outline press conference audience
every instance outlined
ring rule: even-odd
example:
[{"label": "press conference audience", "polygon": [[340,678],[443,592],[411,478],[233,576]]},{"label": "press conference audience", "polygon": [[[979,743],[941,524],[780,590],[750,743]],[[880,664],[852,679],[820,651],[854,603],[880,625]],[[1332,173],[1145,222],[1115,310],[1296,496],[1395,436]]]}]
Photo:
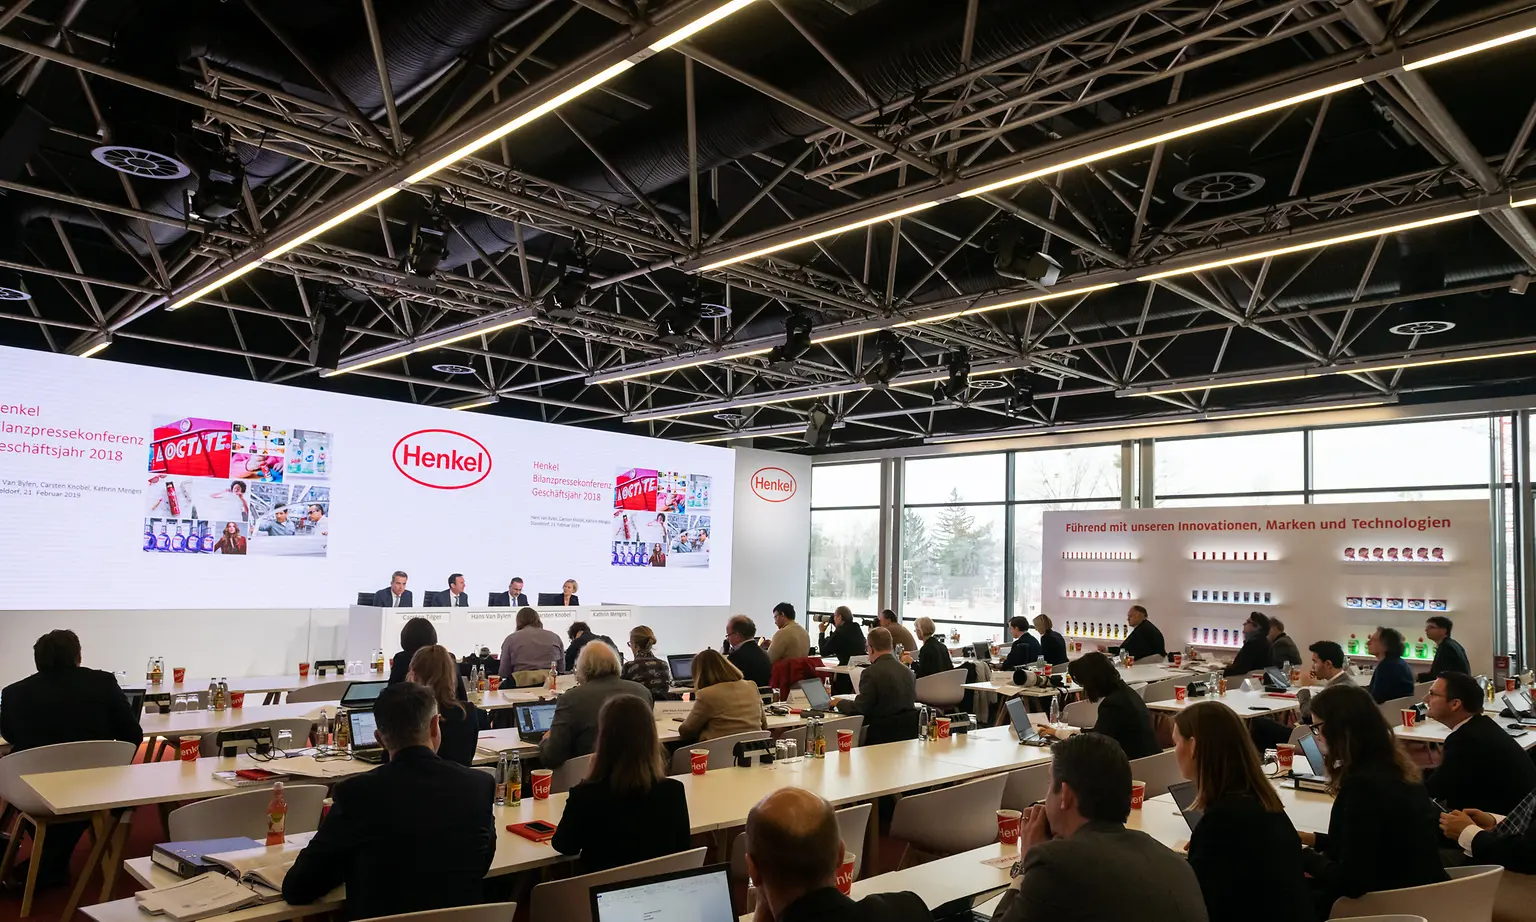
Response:
[{"label": "press conference audience", "polygon": [[[1295,690],[1300,724],[1311,724],[1311,697],[1317,691],[1312,686],[1320,681],[1325,686],[1340,684],[1355,685],[1347,666],[1347,660],[1342,647],[1335,641],[1317,641],[1309,647],[1311,662],[1310,671],[1303,674],[1302,687]],[[1270,749],[1288,741],[1292,734],[1292,726],[1267,716],[1258,716],[1249,721],[1251,735],[1260,750]]]},{"label": "press conference audience", "polygon": [[756,640],[757,634],[755,622],[745,615],[735,615],[728,621],[725,642],[723,650],[732,664],[736,666],[748,680],[761,687],[770,685],[772,665],[767,652]]},{"label": "press conference audience", "polygon": [[1036,616],[1033,623],[1036,630],[1040,635],[1039,646],[1041,655],[1047,664],[1055,665],[1067,663],[1069,659],[1065,637],[1059,632],[1055,631],[1052,620],[1049,616],[1042,614]]},{"label": "press conference audience", "polygon": [[[1022,668],[1039,660],[1042,655],[1042,645],[1028,631],[1029,622],[1023,616],[1014,616],[1008,620],[1008,629],[1011,639],[1011,646],[1000,667],[1004,671]],[[1062,661],[1066,661],[1064,649]]]},{"label": "press conference audience", "polygon": [[1163,634],[1149,619],[1147,611],[1143,606],[1133,605],[1127,612],[1127,624],[1131,626],[1131,631],[1120,644],[1121,653],[1137,660],[1155,656],[1160,657],[1166,656],[1166,644]]},{"label": "press conference audience", "polygon": [[1242,676],[1262,671],[1271,665],[1272,655],[1268,636],[1269,620],[1264,614],[1253,611],[1243,624],[1242,629],[1243,643],[1233,661],[1224,671],[1225,676]]},{"label": "press conference audience", "polygon": [[577,684],[559,695],[549,729],[539,744],[540,760],[545,768],[556,769],[572,758],[592,753],[596,742],[599,714],[603,705],[614,696],[631,695],[642,699],[648,706],[651,702],[650,692],[643,685],[621,678],[617,653],[606,643],[590,643],[585,646],[576,661],[574,671]]},{"label": "press conference audience", "polygon": [[1297,644],[1285,631],[1285,626],[1281,619],[1271,616],[1269,620],[1268,637],[1271,649],[1271,666],[1278,668],[1301,666],[1302,660]]},{"label": "press conference audience", "polygon": [[717,650],[707,649],[697,654],[692,661],[694,700],[691,710],[678,728],[680,742],[704,741],[734,734],[768,729],[757,685],[748,680]]},{"label": "press conference audience", "polygon": [[918,678],[951,670],[955,668],[946,642],[943,636],[937,632],[936,626],[931,618],[924,616],[916,620],[915,625],[919,648],[915,671]]},{"label": "press conference audience", "polygon": [[1432,681],[1447,672],[1458,672],[1470,675],[1472,670],[1464,647],[1452,637],[1453,622],[1449,617],[1438,615],[1428,617],[1424,627],[1425,636],[1437,646],[1430,668],[1421,681]]},{"label": "press conference audience", "polygon": [[1431,796],[1451,809],[1475,809],[1494,814],[1509,814],[1536,785],[1536,766],[1518,742],[1499,724],[1483,713],[1484,697],[1478,682],[1466,673],[1446,672],[1434,681],[1425,698],[1429,717],[1450,728],[1438,764],[1426,773],[1425,786]]},{"label": "press conference audience", "polygon": [[[1091,732],[1109,737],[1118,743],[1130,759],[1142,758],[1161,752],[1145,703],[1138,692],[1130,688],[1120,675],[1112,661],[1104,653],[1090,652],[1072,661],[1068,669],[1071,679],[1082,688],[1087,700],[1099,703],[1097,717]],[[1049,736],[1055,733],[1052,727],[1046,726],[1039,731]]]},{"label": "press conference audience", "polygon": [[891,633],[881,626],[870,630],[868,637],[871,662],[861,675],[857,696],[853,700],[843,696],[835,702],[836,711],[845,715],[863,715],[865,731],[864,746],[916,738],[918,734],[915,676],[894,657]]},{"label": "press conference audience", "polygon": [[460,678],[458,666],[451,653],[444,646],[433,644],[418,649],[411,659],[408,676],[409,681],[429,688],[436,699],[441,742],[437,749],[438,756],[445,760],[467,766],[471,765],[475,754],[479,730],[479,711],[474,704],[458,697]]},{"label": "press conference audience", "polygon": [[791,603],[781,602],[774,607],[773,612],[774,623],[777,629],[769,645],[768,654],[771,665],[786,659],[804,658],[810,655],[810,642],[808,633],[796,620],[795,608]]},{"label": "press conference audience", "polygon": [[574,621],[568,629],[567,634],[569,643],[565,651],[565,669],[569,672],[575,668],[575,664],[581,652],[590,642],[601,641],[617,652],[617,648],[613,640],[605,635],[597,635],[592,632],[589,625],[583,621]]},{"label": "press conference audience", "polygon": [[[80,641],[74,631],[61,629],[42,634],[33,645],[34,674],[4,688],[0,698],[0,734],[15,752],[61,743],[98,740],[119,740],[137,745],[143,740],[139,720],[112,673],[83,666]],[[38,887],[53,887],[67,882],[69,859],[89,822],[52,822],[44,835],[42,853],[37,859]],[[12,835],[21,836],[24,826],[18,825]],[[25,867],[16,870],[24,879]]]},{"label": "press conference audience", "polygon": [[435,627],[431,621],[422,617],[412,617],[402,625],[399,637],[402,649],[394,655],[391,661],[391,668],[388,683],[392,685],[407,681],[412,658],[420,648],[438,643],[438,639]]},{"label": "press conference audience", "polygon": [[1400,632],[1391,627],[1378,627],[1367,639],[1367,651],[1379,660],[1372,673],[1369,688],[1370,695],[1378,704],[1413,694],[1415,682],[1411,669],[1403,659],[1404,640]]},{"label": "press conference audience", "polygon": [[1124,826],[1131,812],[1131,768],[1124,752],[1105,736],[1084,733],[1053,746],[1050,779],[1043,804],[1025,811],[1020,847],[1022,873],[1013,879],[992,917],[994,922],[1109,922],[1113,920],[1155,920],[1159,922],[1208,922],[1199,882],[1184,857],[1147,834]]},{"label": "press conference audience", "polygon": [[654,632],[647,626],[641,625],[632,629],[629,636],[628,645],[632,655],[623,665],[622,678],[645,686],[651,693],[653,700],[663,700],[669,697],[672,678],[668,664],[654,655],[653,650],[656,639]]},{"label": "press conference audience", "polygon": [[564,660],[564,645],[558,634],[544,628],[536,610],[530,607],[523,607],[516,614],[514,631],[504,639],[499,659],[499,675],[504,682],[513,678],[515,672],[547,671]]},{"label": "press conference audience", "polygon": [[684,785],[666,776],[666,766],[650,704],[636,696],[620,694],[606,701],[599,712],[596,746],[586,778],[571,788],[551,845],[561,854],[580,855],[580,873],[592,873],[689,849],[691,841],[691,827]]},{"label": "press conference audience", "polygon": [[436,752],[441,740],[436,696],[427,687],[407,682],[387,687],[373,704],[378,742],[389,752],[389,763],[340,782],[333,790],[333,804],[325,820],[284,877],[281,896],[289,903],[300,906],[314,902],[339,885],[347,886],[346,917],[356,919],[469,905],[484,901],[483,882],[496,850],[496,828],[492,813],[494,781],[489,775],[439,758]]},{"label": "press conference audience", "polygon": [[757,888],[758,905],[754,922],[929,922],[933,917],[921,898],[909,891],[872,894],[856,902],[836,889],[836,878],[846,850],[832,806],[817,795],[802,788],[786,787],[769,794],[748,811],[744,835],[747,871]]},{"label": "press conference audience", "polygon": [[1448,880],[1439,853],[1438,810],[1421,783],[1419,772],[1396,741],[1370,694],[1358,686],[1336,685],[1325,688],[1314,697],[1312,713],[1331,762],[1327,788],[1334,797],[1327,833],[1298,832],[1304,846],[1303,864],[1309,876],[1319,916],[1325,918],[1334,901],[1341,896],[1358,897],[1367,892],[1423,885]]},{"label": "press conference audience", "polygon": [[1305,881],[1296,831],[1264,770],[1241,720],[1233,710],[1215,701],[1204,701],[1176,713],[1173,723],[1174,748],[1181,775],[1196,785],[1193,807],[1203,815],[1191,833],[1187,849],[1189,864],[1199,882],[1211,922],[1311,922],[1315,916]]},{"label": "press conference audience", "polygon": [[885,609],[878,614],[878,626],[886,629],[891,635],[894,650],[901,654],[913,654],[917,649],[917,643],[912,633],[902,623],[893,610]]},{"label": "press conference audience", "polygon": [[1474,864],[1495,864],[1521,874],[1536,874],[1536,825],[1531,822],[1536,809],[1536,790],[1532,790],[1507,817],[1474,809],[1450,811],[1439,816],[1441,829],[1445,836],[1458,844]]}]

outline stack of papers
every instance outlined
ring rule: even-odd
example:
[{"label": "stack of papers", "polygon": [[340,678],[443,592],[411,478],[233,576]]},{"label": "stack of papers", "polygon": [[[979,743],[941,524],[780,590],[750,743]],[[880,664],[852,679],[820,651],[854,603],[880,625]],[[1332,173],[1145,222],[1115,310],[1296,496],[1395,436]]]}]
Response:
[{"label": "stack of papers", "polygon": [[208,872],[171,886],[137,893],[135,898],[141,910],[154,915],[162,915],[176,922],[191,922],[278,900],[281,896],[280,891],[257,883],[248,884],[219,872]]}]

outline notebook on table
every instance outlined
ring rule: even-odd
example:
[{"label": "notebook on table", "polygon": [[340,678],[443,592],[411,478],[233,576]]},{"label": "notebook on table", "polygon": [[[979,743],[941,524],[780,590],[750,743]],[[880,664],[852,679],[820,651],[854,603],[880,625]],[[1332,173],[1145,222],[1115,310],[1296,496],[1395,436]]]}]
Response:
[{"label": "notebook on table", "polygon": [[212,869],[217,866],[205,857],[212,854],[263,847],[261,843],[251,838],[235,837],[227,838],[160,843],[153,846],[151,857],[153,864],[167,869],[183,878],[191,877]]}]

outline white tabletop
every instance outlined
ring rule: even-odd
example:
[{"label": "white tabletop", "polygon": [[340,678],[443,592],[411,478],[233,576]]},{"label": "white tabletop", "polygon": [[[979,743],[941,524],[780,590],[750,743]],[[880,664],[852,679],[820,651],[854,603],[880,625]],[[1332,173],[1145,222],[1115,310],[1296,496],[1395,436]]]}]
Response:
[{"label": "white tabletop", "polygon": [[1231,690],[1225,695],[1216,695],[1188,698],[1181,702],[1171,699],[1146,703],[1150,710],[1176,712],[1198,703],[1208,701],[1216,701],[1229,707],[1241,717],[1247,718],[1270,715],[1298,709],[1299,705],[1295,698],[1280,697],[1260,692],[1247,692],[1239,690]]},{"label": "white tabletop", "polygon": [[[161,714],[145,714],[140,716],[140,724],[144,735],[173,737],[183,734],[199,734],[214,730],[279,720],[304,718],[317,719],[325,705],[317,702],[308,703],[264,705],[248,703],[246,707],[219,711],[203,709]],[[336,703],[331,703],[333,711]]]},{"label": "white tabletop", "polygon": [[[1399,740],[1435,744],[1443,744],[1451,732],[1447,726],[1433,719],[1417,723],[1413,728],[1403,727],[1400,722],[1392,730]],[[1527,751],[1536,746],[1536,728],[1530,728],[1521,733],[1511,733],[1512,737]],[[1507,727],[1509,723],[1494,716],[1494,719],[1502,727]]]}]

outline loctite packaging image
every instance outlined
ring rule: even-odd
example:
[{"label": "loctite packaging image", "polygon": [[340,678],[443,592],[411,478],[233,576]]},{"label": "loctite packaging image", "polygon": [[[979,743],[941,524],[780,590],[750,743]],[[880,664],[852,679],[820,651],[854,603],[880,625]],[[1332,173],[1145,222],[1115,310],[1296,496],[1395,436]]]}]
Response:
[{"label": "loctite packaging image", "polygon": [[707,475],[642,468],[626,468],[615,473],[615,496],[611,530],[610,567],[709,567],[711,476]]}]

